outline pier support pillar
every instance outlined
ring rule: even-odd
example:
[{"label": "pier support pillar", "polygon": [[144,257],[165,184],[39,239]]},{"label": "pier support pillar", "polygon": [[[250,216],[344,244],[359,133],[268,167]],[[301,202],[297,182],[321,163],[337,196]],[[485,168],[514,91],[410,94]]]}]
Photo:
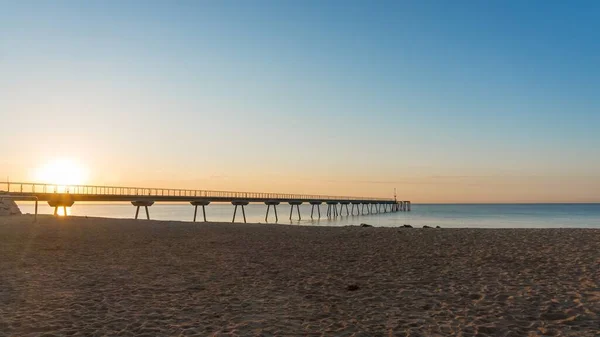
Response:
[{"label": "pier support pillar", "polygon": [[406,201],[404,202],[406,206],[406,211],[410,212],[411,210],[411,201]]},{"label": "pier support pillar", "polygon": [[196,219],[198,206],[202,206],[203,216],[204,222],[207,222],[206,217],[205,206],[209,205],[210,203],[210,201],[206,200],[199,200],[195,201],[191,201],[190,203],[195,207],[194,211],[194,215],[193,222],[196,222]]},{"label": "pier support pillar", "polygon": [[346,212],[346,216],[349,216],[350,214],[348,206],[351,203],[347,201],[343,201],[341,202],[340,203],[340,216],[342,216],[342,212],[345,205]]},{"label": "pier support pillar", "polygon": [[304,201],[291,201],[287,202],[289,203],[291,207],[290,210],[290,215],[289,219],[292,220],[292,215],[294,206],[296,206],[298,218],[298,220],[301,220],[301,216],[300,212],[299,207],[303,202]]},{"label": "pier support pillar", "polygon": [[59,207],[62,207],[64,212],[64,216],[68,215],[67,211],[67,207],[71,207],[74,203],[74,201],[71,195],[69,194],[58,194],[54,196],[48,202],[49,206],[54,208],[54,215],[57,216]]},{"label": "pier support pillar", "polygon": [[360,202],[352,202],[352,209],[351,214],[354,215],[355,215],[354,212],[354,208],[356,205],[356,215],[360,215],[360,207],[359,209]]},{"label": "pier support pillar", "polygon": [[337,217],[338,215],[337,204],[339,203],[336,201],[330,201],[326,202],[328,206],[327,211],[327,215],[329,218],[333,217]]},{"label": "pier support pillar", "polygon": [[154,201],[146,200],[139,200],[137,201],[131,201],[132,205],[136,207],[135,219],[138,219],[139,211],[140,207],[144,207],[147,216],[147,220],[150,220],[148,207],[153,205],[154,203]]},{"label": "pier support pillar", "polygon": [[320,209],[320,205],[323,203],[320,201],[311,201],[309,202],[311,205],[311,219],[313,219],[314,209],[317,205],[318,215],[319,220],[321,218]]},{"label": "pier support pillar", "polygon": [[243,207],[249,204],[249,202],[247,201],[233,201],[232,204],[233,205],[235,206],[234,211],[232,222],[233,224],[235,221],[236,215],[238,206],[241,206],[244,220],[244,223],[246,223],[245,208]]},{"label": "pier support pillar", "polygon": [[274,211],[276,222],[278,222],[278,216],[276,206],[280,204],[280,202],[278,201],[273,200],[269,200],[264,203],[268,206],[267,207],[265,219],[265,222],[268,222],[268,218],[270,206],[272,206],[274,207]]}]

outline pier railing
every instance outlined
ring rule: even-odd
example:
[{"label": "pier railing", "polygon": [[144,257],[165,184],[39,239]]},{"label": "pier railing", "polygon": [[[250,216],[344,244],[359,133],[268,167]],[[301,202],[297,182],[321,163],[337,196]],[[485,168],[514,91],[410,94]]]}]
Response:
[{"label": "pier railing", "polygon": [[352,197],[346,196],[314,195],[298,194],[272,193],[201,190],[157,188],[129,187],[111,186],[83,185],[63,185],[39,183],[15,182],[0,182],[0,192],[17,193],[25,195],[36,194],[52,194],[59,193],[64,194],[120,196],[159,197],[215,198],[248,199],[277,199],[300,200],[348,200],[391,201],[395,199],[389,198]]}]

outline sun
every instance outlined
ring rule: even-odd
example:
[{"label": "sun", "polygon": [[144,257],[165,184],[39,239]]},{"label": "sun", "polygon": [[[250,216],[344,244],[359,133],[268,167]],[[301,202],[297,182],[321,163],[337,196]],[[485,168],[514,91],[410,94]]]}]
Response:
[{"label": "sun", "polygon": [[36,170],[36,181],[44,183],[62,185],[80,185],[85,184],[88,176],[88,170],[76,161],[71,159],[61,158],[52,160]]}]

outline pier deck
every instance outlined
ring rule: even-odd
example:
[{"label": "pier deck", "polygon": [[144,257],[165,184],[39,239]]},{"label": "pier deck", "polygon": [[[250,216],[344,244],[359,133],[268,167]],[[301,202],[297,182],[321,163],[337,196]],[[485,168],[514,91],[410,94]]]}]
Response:
[{"label": "pier deck", "polygon": [[[13,200],[25,200],[33,197],[40,201],[45,201],[57,211],[59,207],[70,207],[76,202],[130,202],[137,207],[136,218],[140,207],[145,207],[149,219],[149,214],[147,208],[156,202],[189,202],[194,206],[196,213],[198,205],[205,206],[213,202],[227,202],[242,208],[250,203],[264,203],[275,208],[279,203],[288,203],[291,207],[306,203],[319,207],[322,203],[326,203],[328,207],[328,216],[341,216],[341,207],[351,205],[367,205],[368,214],[372,214],[374,210],[387,212],[410,211],[410,201],[398,201],[394,198],[383,198],[339,196],[277,193],[245,192],[200,190],[132,187],[84,185],[62,185],[22,182],[5,182],[0,184],[0,193],[8,193]],[[340,203],[340,213],[336,208]],[[300,214],[298,209],[298,218]]]}]

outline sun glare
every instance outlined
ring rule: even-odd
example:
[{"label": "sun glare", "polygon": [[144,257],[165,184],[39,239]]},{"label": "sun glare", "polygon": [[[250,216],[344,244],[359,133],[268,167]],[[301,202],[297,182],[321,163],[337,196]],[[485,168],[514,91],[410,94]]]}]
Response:
[{"label": "sun glare", "polygon": [[86,182],[88,173],[84,167],[75,161],[68,159],[56,159],[47,163],[36,171],[36,181],[45,183],[61,185],[80,185]]}]

